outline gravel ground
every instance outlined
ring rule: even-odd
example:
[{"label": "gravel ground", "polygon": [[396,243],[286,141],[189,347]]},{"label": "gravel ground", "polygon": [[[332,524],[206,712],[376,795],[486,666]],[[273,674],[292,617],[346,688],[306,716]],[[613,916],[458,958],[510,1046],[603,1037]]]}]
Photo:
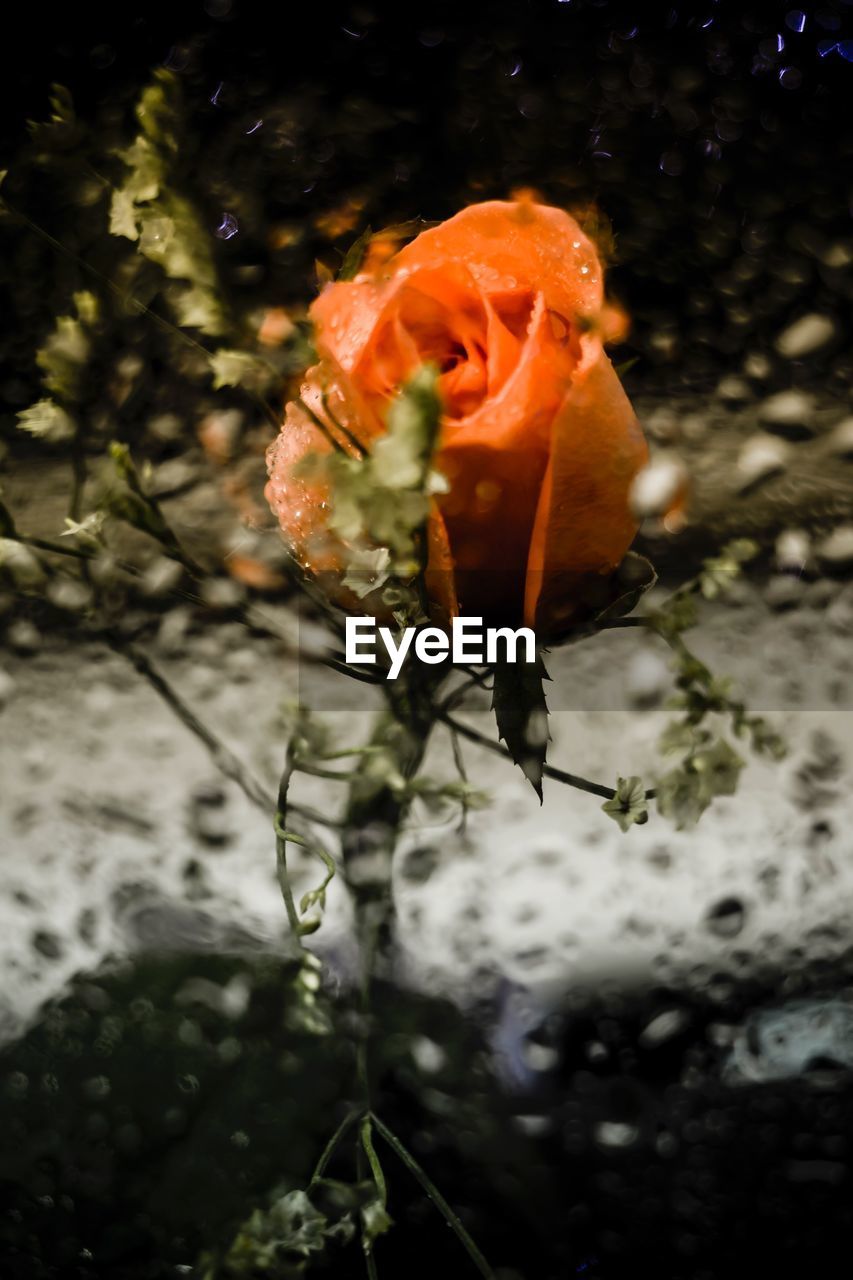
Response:
[{"label": "gravel ground", "polygon": [[[401,975],[411,984],[472,1004],[507,978],[543,1007],[604,982],[705,984],[713,971],[782,968],[797,950],[826,958],[845,949],[850,936],[853,722],[849,703],[853,586],[789,579],[800,603],[775,606],[775,582],[745,585],[731,604],[708,606],[695,640],[697,651],[744,686],[753,708],[773,717],[791,745],[782,765],[751,761],[735,797],[717,800],[695,830],[677,833],[660,815],[624,835],[600,812],[597,799],[550,782],[541,808],[518,770],[473,745],[464,748],[471,781],[491,794],[491,807],[470,816],[467,831],[414,819],[396,860]],[[120,653],[70,635],[27,633],[20,620],[8,626],[3,654],[0,946],[7,1036],[78,970],[95,968],[105,956],[166,948],[287,948],[286,925],[276,882],[269,818],[221,774],[210,754]],[[353,689],[343,677],[314,688],[270,640],[249,636],[237,623],[184,632],[168,613],[155,633],[137,643],[215,734],[272,793],[280,765],[285,734],[278,708],[298,691],[322,707],[340,707]],[[551,654],[552,762],[610,783],[616,773],[651,775],[669,684],[666,656],[653,640],[618,632]],[[323,926],[312,942],[339,975],[347,971],[349,912],[344,889],[334,882]],[[344,743],[365,737],[370,714],[360,688],[353,709],[325,712]],[[327,812],[340,801],[328,783],[307,779],[295,796]],[[450,756],[447,739],[438,735],[425,769],[446,778]],[[297,890],[311,887],[317,870],[296,859]],[[473,704],[464,715],[491,735],[487,712]]]}]

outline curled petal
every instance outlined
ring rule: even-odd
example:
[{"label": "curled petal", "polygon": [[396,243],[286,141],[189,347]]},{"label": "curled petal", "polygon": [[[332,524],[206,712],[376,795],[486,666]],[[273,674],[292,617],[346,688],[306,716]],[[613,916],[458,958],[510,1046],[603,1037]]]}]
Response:
[{"label": "curled petal", "polygon": [[647,446],[627,396],[597,337],[587,336],[581,339],[582,357],[570,387],[552,425],[552,445],[530,542],[524,610],[525,624],[536,628],[545,636],[557,636],[583,609],[584,598],[594,594],[595,582],[613,571],[622,559],[637,531],[637,522],[629,506],[629,491],[634,477],[647,461]]},{"label": "curled petal", "polygon": [[575,220],[563,210],[526,201],[491,201],[469,206],[438,226],[424,231],[394,258],[395,270],[412,269],[449,262],[464,262],[485,292],[512,291],[522,285],[543,291],[547,306],[569,317],[596,315],[603,306],[603,273],[596,249]]}]

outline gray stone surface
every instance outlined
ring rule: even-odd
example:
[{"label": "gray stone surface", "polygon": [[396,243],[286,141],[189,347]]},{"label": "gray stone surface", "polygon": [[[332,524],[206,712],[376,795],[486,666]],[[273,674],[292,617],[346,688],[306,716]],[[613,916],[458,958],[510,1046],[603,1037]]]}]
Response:
[{"label": "gray stone surface", "polygon": [[[826,956],[847,946],[853,929],[853,735],[850,585],[832,583],[779,614],[767,607],[757,586],[739,593],[737,604],[709,606],[692,642],[705,659],[741,683],[753,708],[773,718],[789,739],[791,755],[781,765],[751,760],[736,796],[717,801],[694,831],[676,832],[660,815],[622,835],[592,797],[547,781],[542,808],[517,769],[476,746],[463,745],[470,779],[493,795],[490,808],[470,816],[466,832],[416,811],[395,860],[401,972],[407,981],[471,1001],[505,977],[548,999],[570,988],[612,980],[702,982],[715,970],[778,963],[795,947]],[[22,646],[14,633],[2,655],[0,842],[0,962],[7,1033],[79,970],[137,948],[288,947],[269,818],[219,772],[209,753],[123,657],[95,643],[47,634],[39,646]],[[617,775],[642,774],[650,783],[659,764],[655,743],[667,715],[659,643],[634,632],[614,632],[551,654],[552,762],[612,785]],[[272,795],[285,747],[280,705],[312,687],[273,644],[227,626],[184,634],[179,645],[161,643],[170,620],[141,644],[197,713]],[[364,740],[372,717],[362,685],[331,675],[312,691],[344,746]],[[345,890],[338,879],[331,886],[324,924],[311,942],[340,976],[346,974],[350,916]],[[319,779],[298,779],[294,797],[329,814],[342,802],[341,788]],[[449,738],[437,730],[425,768],[439,778],[453,774]],[[319,867],[293,851],[297,895],[319,881]],[[486,734],[494,730],[481,702],[460,713]]]}]

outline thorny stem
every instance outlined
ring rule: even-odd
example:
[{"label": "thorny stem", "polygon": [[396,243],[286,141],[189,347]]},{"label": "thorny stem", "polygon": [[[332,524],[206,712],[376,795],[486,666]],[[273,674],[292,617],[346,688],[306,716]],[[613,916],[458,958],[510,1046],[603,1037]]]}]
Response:
[{"label": "thorny stem", "polygon": [[[613,799],[617,793],[614,789],[573,774],[546,763],[543,772],[547,777],[585,792],[607,799]],[[440,720],[453,732],[511,761],[510,753],[497,741],[487,737],[463,722],[445,712],[439,715]],[[645,794],[647,799],[653,799],[656,795],[656,789],[648,789]]]},{"label": "thorny stem", "polygon": [[[414,777],[423,760],[429,736],[435,722],[435,694],[446,673],[429,672],[428,676],[411,674],[386,685],[387,710],[378,717],[371,739],[352,776],[343,841],[344,873],[353,896],[360,949],[360,984],[361,1032],[357,1048],[356,1073],[364,1111],[360,1134],[359,1162],[366,1156],[383,1205],[387,1197],[384,1175],[372,1142],[371,1082],[370,1075],[371,996],[377,956],[388,948],[393,908],[390,890],[390,867],[394,849],[411,799],[370,772],[375,758],[385,753],[405,783]],[[368,1276],[376,1276],[372,1246],[365,1248]]]}]

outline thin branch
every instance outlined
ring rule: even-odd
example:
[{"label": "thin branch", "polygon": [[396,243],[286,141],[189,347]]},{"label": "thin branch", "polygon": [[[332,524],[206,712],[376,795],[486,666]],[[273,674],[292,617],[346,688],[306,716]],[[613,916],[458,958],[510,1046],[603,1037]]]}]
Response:
[{"label": "thin branch", "polygon": [[295,768],[292,740],[287,746],[284,766],[279,784],[274,825],[276,840],[276,855],[277,875],[290,927],[294,937],[300,946],[303,931],[295,905],[287,864],[286,853],[288,834],[286,827],[288,808],[288,793],[290,781]]},{"label": "thin branch", "polygon": [[316,1165],[310,1180],[308,1191],[322,1178],[329,1163],[336,1149],[353,1125],[362,1118],[363,1112],[354,1110],[347,1113],[327,1143]]},{"label": "thin branch", "polygon": [[[137,671],[159,695],[180,721],[203,743],[219,771],[242,790],[246,796],[268,819],[276,810],[275,796],[255,777],[239,759],[197,716],[164,676],[136,646],[120,637],[113,629],[103,633],[111,647],[130,661]],[[341,827],[339,822],[309,807],[299,804],[290,804],[290,811],[307,820],[329,828]]]},{"label": "thin branch", "polygon": [[406,1167],[413,1175],[433,1202],[457,1237],[481,1275],[487,1280],[495,1280],[494,1272],[457,1215],[439,1191],[429,1176],[415,1158],[395,1135],[381,1120],[377,1115],[371,1112],[371,1118],[377,1130]]},{"label": "thin branch", "polygon": [[[545,775],[554,780],[608,800],[614,798],[617,793],[614,789],[573,774],[546,763],[543,770]],[[439,713],[439,719],[451,730],[474,743],[512,761],[510,753],[498,742],[489,738],[447,713]],[[646,791],[646,799],[653,799],[656,794],[654,788]]]},{"label": "thin branch", "polygon": [[384,1208],[387,1204],[387,1186],[384,1173],[372,1140],[372,1130],[371,1117],[369,1113],[363,1116],[360,1131],[360,1139],[367,1158],[380,1199]]}]

